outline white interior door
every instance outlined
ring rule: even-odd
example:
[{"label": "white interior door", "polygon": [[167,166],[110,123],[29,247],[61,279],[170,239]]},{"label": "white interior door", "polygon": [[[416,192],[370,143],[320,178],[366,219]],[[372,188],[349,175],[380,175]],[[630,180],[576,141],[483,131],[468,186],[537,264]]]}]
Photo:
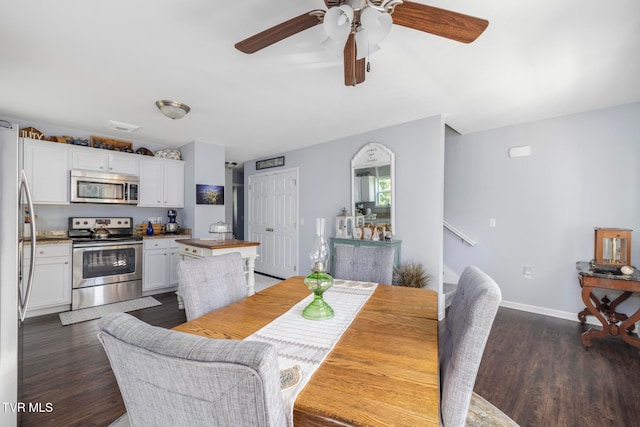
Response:
[{"label": "white interior door", "polygon": [[251,175],[249,179],[249,211],[248,226],[249,240],[259,242],[258,255],[255,266],[255,271],[281,278],[287,278],[297,274],[298,256],[298,232],[297,228],[298,218],[298,169],[289,169],[270,173]]}]

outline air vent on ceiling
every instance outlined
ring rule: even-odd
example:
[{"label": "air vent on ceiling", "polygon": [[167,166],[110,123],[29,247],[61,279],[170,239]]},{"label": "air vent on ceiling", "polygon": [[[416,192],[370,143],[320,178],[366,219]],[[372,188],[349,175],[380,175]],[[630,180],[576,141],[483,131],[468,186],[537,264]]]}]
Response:
[{"label": "air vent on ceiling", "polygon": [[139,129],[141,127],[139,126],[125,123],[111,120],[109,120],[105,125],[107,128],[120,131],[122,132],[131,133]]}]

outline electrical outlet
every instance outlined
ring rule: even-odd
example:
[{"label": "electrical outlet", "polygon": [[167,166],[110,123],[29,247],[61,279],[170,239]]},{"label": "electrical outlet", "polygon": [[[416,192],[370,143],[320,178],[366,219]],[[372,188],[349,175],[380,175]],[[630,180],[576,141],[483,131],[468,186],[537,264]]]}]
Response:
[{"label": "electrical outlet", "polygon": [[531,266],[524,266],[523,269],[523,276],[528,279],[531,279],[533,274],[533,267]]},{"label": "electrical outlet", "polygon": [[489,221],[489,227],[491,228],[495,228],[496,226],[496,219],[494,218],[490,218]]}]

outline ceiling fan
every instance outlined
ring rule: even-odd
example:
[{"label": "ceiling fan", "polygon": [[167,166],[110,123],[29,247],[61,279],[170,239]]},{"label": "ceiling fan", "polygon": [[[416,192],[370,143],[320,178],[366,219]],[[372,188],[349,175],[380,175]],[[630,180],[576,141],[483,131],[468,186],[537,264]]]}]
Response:
[{"label": "ceiling fan", "polygon": [[470,43],[479,37],[489,24],[487,20],[419,3],[403,0],[323,0],[328,10],[313,10],[288,20],[254,35],[235,44],[236,49],[248,54],[252,54],[277,42],[320,24],[324,26],[329,38],[323,45],[333,50],[341,49],[344,59],[344,71],[345,85],[352,86],[364,82],[367,69],[366,57],[378,49],[377,43],[386,37],[392,23],[464,43]]}]

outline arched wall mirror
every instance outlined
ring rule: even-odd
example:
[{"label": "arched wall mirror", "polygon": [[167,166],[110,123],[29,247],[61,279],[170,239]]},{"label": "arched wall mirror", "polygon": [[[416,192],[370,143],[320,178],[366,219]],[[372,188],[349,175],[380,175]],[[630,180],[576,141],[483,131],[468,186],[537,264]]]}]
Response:
[{"label": "arched wall mirror", "polygon": [[356,217],[361,216],[360,221],[364,220],[365,225],[371,224],[378,227],[385,226],[395,236],[395,183],[395,157],[392,151],[380,143],[368,143],[358,151],[351,161],[352,205],[352,212]]}]

